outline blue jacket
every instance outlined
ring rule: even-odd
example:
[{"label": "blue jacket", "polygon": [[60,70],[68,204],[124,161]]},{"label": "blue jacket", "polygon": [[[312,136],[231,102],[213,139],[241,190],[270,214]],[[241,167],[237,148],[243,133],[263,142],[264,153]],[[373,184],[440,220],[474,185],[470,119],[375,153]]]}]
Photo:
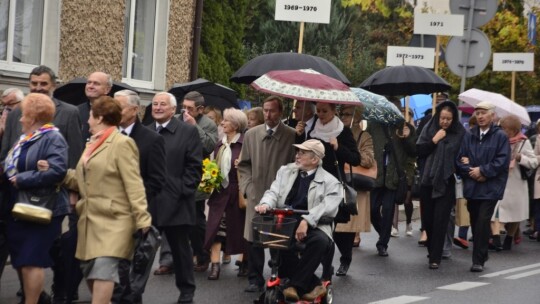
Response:
[{"label": "blue jacket", "polygon": [[[463,179],[464,183],[464,195],[467,200],[500,200],[503,198],[508,176],[511,153],[509,141],[505,133],[499,127],[492,124],[489,130],[480,142],[480,132],[478,126],[473,127],[464,137],[456,161],[457,170]],[[469,177],[469,167],[480,167],[481,174],[486,178],[486,182],[478,182]],[[469,157],[469,164],[467,165],[461,163],[461,157]]]},{"label": "blue jacket", "polygon": [[[54,187],[62,181],[66,174],[68,166],[68,152],[67,143],[59,131],[52,131],[46,133],[39,139],[29,146],[26,156],[26,171],[20,172],[16,175],[18,189],[26,189],[42,187]],[[57,203],[53,211],[53,216],[65,215],[69,211],[68,206],[67,193],[63,189],[59,194]],[[45,171],[37,171],[37,160],[47,160],[49,164],[49,170]]]}]

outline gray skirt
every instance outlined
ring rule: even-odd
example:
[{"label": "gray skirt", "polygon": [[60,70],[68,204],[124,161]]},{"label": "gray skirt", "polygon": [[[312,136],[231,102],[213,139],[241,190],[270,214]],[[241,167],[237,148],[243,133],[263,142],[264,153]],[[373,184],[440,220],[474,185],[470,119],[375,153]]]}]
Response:
[{"label": "gray skirt", "polygon": [[94,259],[86,261],[81,261],[80,266],[83,274],[86,280],[93,280],[112,281],[119,284],[118,266],[120,259],[115,257],[99,257]]}]

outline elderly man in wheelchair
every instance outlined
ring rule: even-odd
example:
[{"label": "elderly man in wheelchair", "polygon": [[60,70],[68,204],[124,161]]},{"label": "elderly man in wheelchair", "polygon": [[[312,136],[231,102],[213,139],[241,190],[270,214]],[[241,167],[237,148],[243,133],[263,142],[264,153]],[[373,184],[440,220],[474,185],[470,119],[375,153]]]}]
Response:
[{"label": "elderly man in wheelchair", "polygon": [[282,292],[287,301],[295,301],[302,300],[311,301],[326,293],[326,288],[321,284],[321,280],[314,273],[325,256],[333,251],[332,228],[332,220],[335,216],[343,196],[342,186],[336,178],[322,168],[322,161],[325,151],[323,144],[318,140],[310,139],[301,144],[294,145],[297,149],[295,162],[281,167],[277,173],[276,179],[265,193],[259,204],[254,208],[258,213],[263,214],[270,208],[276,208],[288,206],[294,209],[308,210],[310,214],[299,216],[295,233],[295,241],[304,244],[305,248],[300,256],[291,250],[282,252],[278,275],[282,278],[289,278],[288,287]]}]

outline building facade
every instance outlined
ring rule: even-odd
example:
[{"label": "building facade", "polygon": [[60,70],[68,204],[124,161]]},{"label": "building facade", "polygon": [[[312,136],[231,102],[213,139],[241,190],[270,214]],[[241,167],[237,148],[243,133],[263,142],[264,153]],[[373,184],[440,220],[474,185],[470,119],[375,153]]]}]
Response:
[{"label": "building facade", "polygon": [[174,83],[182,83],[190,80],[196,5],[197,0],[0,0],[0,90],[16,86],[27,92],[29,72],[35,67],[42,64],[50,67],[57,72],[60,84],[77,77],[85,77],[93,71],[103,71],[111,74],[115,81],[127,83],[141,92],[142,99],[148,101],[155,92],[168,90]]}]

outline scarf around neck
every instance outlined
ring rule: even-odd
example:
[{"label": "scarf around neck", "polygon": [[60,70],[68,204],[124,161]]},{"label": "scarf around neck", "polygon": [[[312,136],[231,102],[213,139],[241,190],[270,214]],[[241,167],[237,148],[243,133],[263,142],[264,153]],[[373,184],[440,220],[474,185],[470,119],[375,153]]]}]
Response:
[{"label": "scarf around neck", "polygon": [[47,123],[35,131],[28,134],[24,134],[20,136],[19,140],[8,153],[5,163],[5,171],[8,178],[10,178],[18,173],[17,166],[20,155],[22,148],[38,140],[46,133],[53,131],[59,131],[52,123]]},{"label": "scarf around neck", "polygon": [[221,185],[222,185],[224,189],[228,187],[229,183],[229,174],[231,167],[232,151],[230,145],[237,142],[241,135],[240,133],[237,133],[230,142],[227,142],[227,135],[223,136],[222,141],[222,145],[218,152],[218,162],[221,171],[221,175],[223,178]]},{"label": "scarf around neck", "polygon": [[523,133],[519,132],[516,135],[510,138],[509,137],[509,142],[511,145],[519,142],[522,141],[526,140],[527,138]]},{"label": "scarf around neck", "polygon": [[86,168],[86,166],[88,161],[93,152],[111,135],[113,131],[118,130],[113,126],[99,132],[95,134],[90,137],[90,140],[83,154],[83,163]]},{"label": "scarf around neck", "polygon": [[344,126],[340,119],[335,115],[331,121],[324,125],[322,123],[320,119],[317,120],[313,129],[309,135],[312,138],[316,138],[322,140],[329,143],[331,138],[336,138],[343,130]]}]

